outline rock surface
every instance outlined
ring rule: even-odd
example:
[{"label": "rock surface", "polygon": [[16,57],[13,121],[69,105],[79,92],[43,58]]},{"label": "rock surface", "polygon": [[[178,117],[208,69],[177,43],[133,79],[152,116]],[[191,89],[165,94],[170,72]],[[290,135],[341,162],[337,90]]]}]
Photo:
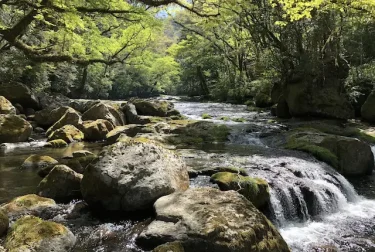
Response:
[{"label": "rock surface", "polygon": [[0,209],[0,237],[2,237],[6,232],[9,226],[9,219],[7,213],[3,210]]},{"label": "rock surface", "polygon": [[0,96],[0,114],[11,114],[15,115],[16,113],[16,109],[4,96]]},{"label": "rock surface", "polygon": [[51,252],[51,251],[58,252],[67,252],[71,250],[75,244],[76,239],[72,232],[69,229],[62,225],[51,221],[45,221],[39,218],[32,216],[26,216],[17,220],[11,227],[5,242],[5,248],[10,251]]},{"label": "rock surface", "polygon": [[178,111],[174,110],[173,105],[174,104],[164,101],[152,101],[137,99],[131,101],[131,103],[135,105],[136,110],[139,115],[151,116],[166,117],[174,115],[179,115]]},{"label": "rock surface", "polygon": [[72,125],[78,128],[82,123],[82,120],[80,115],[79,114],[79,113],[72,109],[68,109],[64,115],[52,126],[47,130],[46,135],[48,136],[53,132],[65,126],[66,125]]},{"label": "rock surface", "polygon": [[38,125],[45,127],[49,127],[56,123],[59,119],[60,120],[67,111],[73,111],[75,110],[71,108],[66,106],[62,106],[64,107],[59,107],[54,109],[48,108],[38,111],[35,114],[34,120],[36,121]]},{"label": "rock surface", "polygon": [[56,165],[51,171],[40,183],[37,188],[37,194],[40,196],[54,199],[58,201],[68,202],[73,199],[77,199],[81,198],[80,185],[82,179],[82,175],[75,172],[67,166],[63,165]]},{"label": "rock surface", "polygon": [[107,135],[110,131],[114,129],[114,126],[109,121],[102,119],[97,119],[99,120],[91,121],[84,121],[80,127],[81,131],[84,133],[85,139],[86,140],[92,141],[96,141],[105,140]]},{"label": "rock surface", "polygon": [[375,91],[373,91],[368,97],[361,109],[361,114],[363,119],[369,122],[375,122]]},{"label": "rock surface", "polygon": [[31,124],[19,116],[13,115],[0,115],[0,143],[10,143],[23,142],[27,141],[30,136],[32,132],[32,128]]},{"label": "rock surface", "polygon": [[155,201],[162,196],[170,194],[176,191],[185,190],[189,187],[189,179],[185,163],[177,156],[173,153],[150,141],[140,142],[131,140],[128,142],[120,142],[110,146],[101,153],[97,161],[89,165],[85,172],[81,185],[81,189],[83,197],[88,204],[95,209],[101,209],[111,211],[133,212],[133,211],[150,209]]},{"label": "rock surface", "polygon": [[75,126],[71,125],[66,125],[61,128],[51,133],[48,138],[48,141],[51,141],[59,139],[63,140],[67,143],[78,142],[83,140],[84,138],[84,134],[78,129]]},{"label": "rock surface", "polygon": [[21,166],[21,168],[26,169],[42,169],[46,168],[51,167],[51,168],[57,164],[58,164],[58,161],[48,156],[35,155],[31,155],[25,160]]},{"label": "rock surface", "polygon": [[30,195],[26,195],[18,197],[14,199],[8,203],[0,207],[0,210],[2,210],[6,212],[10,217],[13,216],[17,216],[25,214],[29,214],[33,215],[38,216],[43,212],[49,209],[53,209],[57,207],[57,206],[54,200],[46,198],[44,198],[34,194],[28,194]]},{"label": "rock surface", "polygon": [[107,105],[103,103],[99,103],[93,106],[82,115],[82,119],[85,121],[94,121],[98,119],[103,119],[108,121],[114,125],[115,126],[121,126],[125,124],[124,115],[119,111],[109,105]]},{"label": "rock surface", "polygon": [[161,198],[155,202],[154,206],[156,213],[156,220],[151,223],[141,234],[137,239],[138,244],[147,249],[153,248],[164,243],[178,241],[182,243],[185,252],[201,252],[205,251],[230,252],[240,252],[257,251],[262,252],[277,251],[281,252],[286,251],[290,251],[286,243],[276,229],[266,217],[254,207],[251,203],[238,193],[233,191],[222,192],[216,189],[210,188],[196,188],[181,192],[175,193]]},{"label": "rock surface", "polygon": [[0,84],[0,94],[14,104],[17,103],[21,104],[24,108],[30,108],[39,109],[39,102],[37,98],[30,89],[26,86],[20,83],[6,83],[8,84],[2,83],[4,84]]}]

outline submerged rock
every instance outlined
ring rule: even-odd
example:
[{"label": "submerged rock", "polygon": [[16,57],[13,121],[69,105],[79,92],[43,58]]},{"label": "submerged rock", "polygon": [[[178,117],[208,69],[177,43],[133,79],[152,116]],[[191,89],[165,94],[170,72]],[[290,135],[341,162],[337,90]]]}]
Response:
[{"label": "submerged rock", "polygon": [[38,216],[45,211],[51,209],[56,209],[57,206],[54,200],[48,198],[44,198],[34,194],[27,195],[21,196],[14,199],[8,203],[0,207],[0,210],[4,210],[10,217],[22,215],[27,214]]},{"label": "submerged rock", "polygon": [[269,202],[270,198],[269,185],[265,180],[258,178],[254,178],[247,176],[241,176],[243,175],[227,172],[220,172],[215,174],[211,177],[211,181],[219,185],[220,190],[224,191],[233,190],[238,192],[244,196],[253,203],[255,207],[260,208],[264,206]]},{"label": "submerged rock", "polygon": [[0,209],[0,237],[2,237],[6,232],[9,226],[9,219],[7,213],[3,210]]},{"label": "submerged rock", "polygon": [[114,129],[114,128],[113,124],[106,120],[102,119],[99,119],[95,121],[84,121],[82,125],[83,126],[80,126],[81,131],[84,133],[85,139],[86,140],[92,141],[96,141],[105,140],[107,135],[110,131]]},{"label": "submerged rock", "polygon": [[0,143],[10,143],[23,142],[27,141],[30,136],[32,132],[32,128],[31,124],[19,116],[15,115],[0,115]]},{"label": "submerged rock", "polygon": [[80,185],[82,179],[82,175],[75,172],[67,166],[63,165],[56,165],[51,171],[40,183],[37,188],[37,193],[39,196],[51,198],[57,200],[57,201],[68,202],[73,199],[81,198]]},{"label": "submerged rock", "polygon": [[0,114],[11,114],[15,115],[16,113],[16,109],[5,97],[1,96],[0,97]]},{"label": "submerged rock", "polygon": [[82,141],[84,138],[84,134],[78,129],[75,126],[71,125],[66,125],[61,128],[53,132],[49,135],[48,140],[49,141],[60,139],[61,139],[68,143],[77,142]]},{"label": "submerged rock", "polygon": [[22,251],[45,252],[66,252],[71,250],[75,244],[76,239],[72,232],[69,229],[62,225],[51,221],[45,221],[39,218],[32,216],[26,216],[17,220],[11,227],[5,241],[5,248],[10,251]]},{"label": "submerged rock", "polygon": [[148,210],[158,198],[176,191],[185,190],[189,187],[189,179],[185,163],[176,155],[172,152],[151,141],[144,140],[144,142],[130,140],[127,142],[119,142],[106,148],[99,156],[97,161],[89,165],[85,172],[81,185],[82,194],[84,199],[92,208],[113,211],[133,212],[139,210]]},{"label": "submerged rock", "polygon": [[35,155],[31,155],[25,160],[21,166],[21,168],[26,169],[43,169],[48,167],[52,167],[51,168],[55,165],[58,164],[58,161],[48,156]]},{"label": "submerged rock", "polygon": [[121,111],[118,110],[109,105],[107,105],[103,103],[99,103],[93,106],[82,115],[82,119],[85,121],[94,121],[98,119],[103,119],[108,121],[114,125],[115,126],[121,126],[125,124],[124,116]]},{"label": "submerged rock", "polygon": [[0,85],[0,94],[14,104],[17,103],[21,104],[24,108],[31,108],[38,109],[39,107],[39,102],[37,98],[33,93],[27,86],[20,83],[3,83],[1,84]]},{"label": "submerged rock", "polygon": [[146,249],[151,249],[164,243],[177,241],[181,243],[185,252],[217,251],[224,252],[236,252],[259,251],[263,252],[274,251],[290,251],[287,245],[277,230],[266,217],[241,195],[233,191],[222,192],[216,189],[210,188],[195,188],[165,196],[157,200],[154,205],[156,213],[156,220],[151,223],[141,234],[137,239],[137,243]]}]

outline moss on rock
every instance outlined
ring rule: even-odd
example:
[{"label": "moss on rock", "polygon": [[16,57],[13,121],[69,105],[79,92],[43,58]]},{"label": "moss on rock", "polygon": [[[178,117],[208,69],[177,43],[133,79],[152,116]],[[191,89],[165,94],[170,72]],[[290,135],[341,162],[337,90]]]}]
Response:
[{"label": "moss on rock", "polygon": [[242,175],[229,172],[220,172],[215,174],[211,177],[211,181],[218,184],[219,188],[224,191],[230,190],[234,190],[245,196],[249,200],[258,208],[262,207],[269,201],[270,197],[269,188],[268,184],[265,180],[258,178],[254,178],[247,176],[242,176]]},{"label": "moss on rock", "polygon": [[49,141],[46,146],[46,147],[55,148],[63,148],[68,146],[67,142],[61,139],[57,139],[55,140]]},{"label": "moss on rock", "polygon": [[157,247],[152,251],[154,252],[185,252],[184,248],[182,244],[183,243],[176,241],[178,242],[172,242],[161,245]]},{"label": "moss on rock", "polygon": [[206,113],[202,114],[202,119],[212,119],[212,116]]},{"label": "moss on rock", "polygon": [[0,210],[4,210],[10,216],[12,216],[26,213],[31,212],[36,215],[40,212],[48,208],[54,208],[57,206],[54,200],[47,198],[41,197],[35,194],[28,194],[30,195],[26,195],[18,197],[14,199],[10,202],[0,207]]},{"label": "moss on rock", "polygon": [[32,132],[32,128],[31,124],[19,116],[13,115],[0,115],[0,143],[8,143],[23,142],[27,141],[30,136]]},{"label": "moss on rock", "polygon": [[58,161],[51,157],[47,156],[35,155],[31,155],[25,160],[21,166],[21,168],[27,169],[25,168],[32,169],[41,169],[47,167],[56,165],[58,162]]},{"label": "moss on rock", "polygon": [[78,129],[75,126],[71,125],[66,125],[61,128],[51,133],[52,134],[48,137],[48,141],[57,140],[57,139],[61,139],[68,143],[82,141],[84,138],[84,134]]}]

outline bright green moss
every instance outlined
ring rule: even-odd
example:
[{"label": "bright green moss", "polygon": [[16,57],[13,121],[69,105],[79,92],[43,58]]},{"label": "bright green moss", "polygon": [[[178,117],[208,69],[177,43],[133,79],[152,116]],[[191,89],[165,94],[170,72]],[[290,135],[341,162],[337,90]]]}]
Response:
[{"label": "bright green moss", "polygon": [[241,122],[242,123],[248,121],[244,118],[233,118],[235,119],[231,119],[235,122]]},{"label": "bright green moss", "polygon": [[212,116],[206,113],[202,114],[202,119],[212,119]]},{"label": "bright green moss", "polygon": [[230,118],[226,116],[221,117],[219,119],[223,121],[230,121]]},{"label": "bright green moss", "polygon": [[64,140],[60,139],[56,139],[56,140],[49,141],[46,146],[46,147],[57,148],[63,148],[68,146],[68,145]]}]

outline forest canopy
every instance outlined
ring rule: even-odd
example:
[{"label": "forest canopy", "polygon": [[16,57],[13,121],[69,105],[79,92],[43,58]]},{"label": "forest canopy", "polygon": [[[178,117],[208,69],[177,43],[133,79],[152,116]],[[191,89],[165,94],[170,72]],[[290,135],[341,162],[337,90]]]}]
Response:
[{"label": "forest canopy", "polygon": [[261,106],[272,105],[270,93],[275,83],[302,82],[306,75],[322,79],[335,78],[345,79],[345,86],[354,100],[373,79],[375,48],[373,41],[375,34],[374,27],[375,3],[371,0],[220,0],[197,1],[169,0],[145,0],[135,1],[113,0],[109,1],[99,0],[80,1],[76,0],[0,0],[0,70],[1,82],[19,81],[39,91],[59,92],[72,97],[123,99],[132,96],[150,96],[162,93],[194,95],[203,95],[213,99],[243,102],[250,100]]}]

